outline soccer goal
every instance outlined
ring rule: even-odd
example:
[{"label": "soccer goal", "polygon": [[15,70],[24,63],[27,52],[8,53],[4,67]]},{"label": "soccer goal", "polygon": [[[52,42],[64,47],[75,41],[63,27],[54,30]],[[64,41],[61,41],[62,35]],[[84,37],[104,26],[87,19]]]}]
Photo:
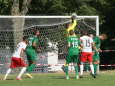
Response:
[{"label": "soccer goal", "polygon": [[[20,42],[22,38],[24,35],[29,37],[32,36],[34,30],[36,29],[40,31],[40,35],[39,37],[40,41],[39,44],[41,48],[41,52],[38,53],[37,65],[34,71],[32,72],[47,72],[50,70],[55,70],[53,71],[61,70],[61,67],[63,63],[64,65],[64,60],[67,55],[67,44],[66,40],[67,36],[66,30],[67,28],[67,24],[71,22],[70,18],[72,17],[70,16],[0,16],[0,72],[3,73],[5,72],[8,67],[10,63],[10,59],[15,48],[18,42]],[[99,35],[99,17],[97,16],[77,16],[76,21],[77,19],[77,25],[75,31],[76,34],[80,36],[81,32],[84,31],[89,31],[95,34],[95,35]],[[26,57],[25,55],[25,59],[26,61]]]}]

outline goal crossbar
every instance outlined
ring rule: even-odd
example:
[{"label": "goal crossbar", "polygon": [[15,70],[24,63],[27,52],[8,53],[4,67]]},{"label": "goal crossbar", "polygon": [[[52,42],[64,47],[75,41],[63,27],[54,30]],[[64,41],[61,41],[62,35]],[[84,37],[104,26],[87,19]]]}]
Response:
[{"label": "goal crossbar", "polygon": [[[61,19],[67,18],[71,18],[71,16],[12,16],[6,15],[8,16],[0,16],[0,18],[51,18],[49,19],[56,18],[63,18]],[[91,19],[95,18],[96,20],[96,35],[99,35],[99,16],[77,16],[78,19],[91,18]]]},{"label": "goal crossbar", "polygon": [[[71,18],[71,16],[0,16],[0,18]],[[77,18],[98,18],[98,16],[77,16]]]}]

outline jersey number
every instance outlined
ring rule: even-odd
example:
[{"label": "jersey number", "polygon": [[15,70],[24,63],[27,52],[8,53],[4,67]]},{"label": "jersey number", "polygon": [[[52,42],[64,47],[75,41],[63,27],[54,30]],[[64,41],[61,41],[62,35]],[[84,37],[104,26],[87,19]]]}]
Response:
[{"label": "jersey number", "polygon": [[78,47],[78,42],[72,42],[72,47]]},{"label": "jersey number", "polygon": [[90,41],[91,40],[86,40],[86,44],[85,45],[86,47],[90,47],[91,46]]}]

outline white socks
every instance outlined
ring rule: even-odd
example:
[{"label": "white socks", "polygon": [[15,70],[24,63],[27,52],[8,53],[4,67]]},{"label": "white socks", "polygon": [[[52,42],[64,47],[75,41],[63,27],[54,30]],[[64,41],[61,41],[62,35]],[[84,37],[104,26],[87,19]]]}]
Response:
[{"label": "white socks", "polygon": [[10,67],[7,71],[5,76],[3,80],[6,80],[8,75],[9,75],[12,69]]},{"label": "white socks", "polygon": [[94,73],[94,68],[93,64],[90,64],[90,68],[93,75]]},{"label": "white socks", "polygon": [[22,74],[24,74],[25,70],[26,72],[26,67],[23,67],[20,72],[18,76],[17,77],[17,78],[21,78]]},{"label": "white socks", "polygon": [[[83,75],[84,65],[82,63],[80,66],[80,75],[82,76]],[[93,64],[90,64],[90,68],[93,75],[94,73],[94,68]]]},{"label": "white socks", "polygon": [[82,76],[83,75],[84,65],[82,63],[80,66],[80,75]]},{"label": "white socks", "polygon": [[[26,67],[23,67],[20,72],[18,76],[17,77],[17,78],[21,78],[22,74],[26,71]],[[6,80],[8,75],[9,75],[12,69],[10,68],[9,68],[6,73],[5,78],[4,76],[3,80]]]}]

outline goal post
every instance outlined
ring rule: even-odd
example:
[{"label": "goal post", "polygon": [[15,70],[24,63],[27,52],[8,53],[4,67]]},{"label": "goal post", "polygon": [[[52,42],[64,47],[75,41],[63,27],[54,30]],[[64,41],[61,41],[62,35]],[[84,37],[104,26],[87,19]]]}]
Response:
[{"label": "goal post", "polygon": [[[33,29],[38,29],[40,32],[41,33],[39,38],[40,40],[40,45],[43,51],[38,54],[38,61],[37,59],[38,65],[34,71],[35,72],[39,72],[48,71],[48,65],[59,65],[61,60],[64,59],[67,55],[66,48],[67,50],[66,38],[66,34],[67,24],[72,21],[70,20],[71,16],[0,16],[0,71],[2,74],[3,70],[5,71],[8,66],[10,62],[10,58],[12,55],[13,51],[15,48],[17,43],[20,42],[24,34],[25,35],[29,37],[32,36],[33,32],[32,34]],[[81,34],[80,32],[84,30],[91,31],[92,31],[94,34],[99,35],[99,17],[97,16],[77,16],[77,20],[78,24],[75,30],[75,31],[77,34]],[[52,67],[55,68],[52,70],[60,70],[60,68],[56,67],[57,68]]]}]

